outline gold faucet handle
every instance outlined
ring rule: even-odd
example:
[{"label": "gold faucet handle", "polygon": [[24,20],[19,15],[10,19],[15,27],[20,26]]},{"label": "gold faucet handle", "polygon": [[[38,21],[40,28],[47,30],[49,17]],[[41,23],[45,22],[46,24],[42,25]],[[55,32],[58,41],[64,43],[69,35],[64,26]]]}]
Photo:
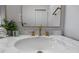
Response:
[{"label": "gold faucet handle", "polygon": [[33,30],[32,32],[32,36],[35,36],[35,32]]},{"label": "gold faucet handle", "polygon": [[49,32],[45,32],[45,36],[49,36]]}]

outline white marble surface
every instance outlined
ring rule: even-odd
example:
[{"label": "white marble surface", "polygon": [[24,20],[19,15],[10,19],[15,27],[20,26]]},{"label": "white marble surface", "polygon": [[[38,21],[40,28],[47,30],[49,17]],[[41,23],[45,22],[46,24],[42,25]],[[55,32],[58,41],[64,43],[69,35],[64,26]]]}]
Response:
[{"label": "white marble surface", "polygon": [[[35,53],[40,50],[44,52],[45,53],[78,53],[79,51],[79,41],[74,40],[69,38],[57,35],[47,36],[35,36],[25,35],[21,35],[17,37],[8,37],[0,39],[0,53]],[[40,38],[35,40],[36,39],[30,39],[28,43],[27,41],[29,40],[26,38]],[[25,40],[24,43],[23,42],[23,38]],[[20,40],[21,44],[19,43],[18,43]],[[42,43],[40,45],[37,43]],[[25,47],[26,45],[28,47]],[[24,44],[25,45],[21,45],[23,44]],[[22,39],[22,43],[21,41]],[[25,46],[23,47],[21,46]],[[42,38],[44,39],[41,39]]]}]

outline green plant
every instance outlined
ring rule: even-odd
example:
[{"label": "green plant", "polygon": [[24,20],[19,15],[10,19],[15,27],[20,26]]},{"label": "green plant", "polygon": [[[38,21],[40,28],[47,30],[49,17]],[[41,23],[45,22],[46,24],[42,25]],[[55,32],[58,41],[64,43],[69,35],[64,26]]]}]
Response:
[{"label": "green plant", "polygon": [[9,27],[8,25],[9,29],[9,30],[14,31],[18,30],[17,29],[17,26],[15,22],[13,21],[11,21],[8,23]]},{"label": "green plant", "polygon": [[4,24],[0,25],[3,27],[7,30],[9,30],[8,23],[9,23],[5,18],[4,20]]},{"label": "green plant", "polygon": [[8,30],[12,31],[16,31],[17,30],[17,26],[15,22],[11,20],[12,21],[7,21],[9,20],[4,19],[4,24],[1,26],[4,27],[8,32]]},{"label": "green plant", "polygon": [[1,26],[3,27],[7,30],[7,34],[10,36],[13,36],[13,31],[16,31],[17,30],[17,26],[15,22],[11,20],[12,21],[8,21],[7,19],[4,19],[4,24]]}]

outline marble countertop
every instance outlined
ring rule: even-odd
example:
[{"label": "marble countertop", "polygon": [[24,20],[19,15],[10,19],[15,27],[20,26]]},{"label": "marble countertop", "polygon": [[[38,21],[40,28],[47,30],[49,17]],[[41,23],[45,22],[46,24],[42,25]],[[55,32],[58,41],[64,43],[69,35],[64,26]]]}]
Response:
[{"label": "marble countertop", "polygon": [[16,48],[15,47],[14,45],[16,41],[21,40],[27,38],[31,38],[40,37],[44,37],[54,39],[54,43],[51,45],[53,45],[52,49],[46,50],[47,53],[56,53],[60,52],[61,53],[66,53],[64,52],[70,53],[68,52],[73,53],[74,52],[75,53],[79,52],[79,41],[73,40],[73,39],[62,36],[58,35],[46,36],[37,36],[23,35],[19,35],[21,36],[13,37],[9,37],[1,38],[0,41],[0,53],[32,53],[32,51],[22,51]]}]

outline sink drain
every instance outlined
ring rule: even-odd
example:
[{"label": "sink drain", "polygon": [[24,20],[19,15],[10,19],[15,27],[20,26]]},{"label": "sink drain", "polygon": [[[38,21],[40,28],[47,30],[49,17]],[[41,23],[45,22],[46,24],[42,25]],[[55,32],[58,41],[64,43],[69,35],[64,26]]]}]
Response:
[{"label": "sink drain", "polygon": [[43,53],[43,51],[37,51],[37,53]]}]

